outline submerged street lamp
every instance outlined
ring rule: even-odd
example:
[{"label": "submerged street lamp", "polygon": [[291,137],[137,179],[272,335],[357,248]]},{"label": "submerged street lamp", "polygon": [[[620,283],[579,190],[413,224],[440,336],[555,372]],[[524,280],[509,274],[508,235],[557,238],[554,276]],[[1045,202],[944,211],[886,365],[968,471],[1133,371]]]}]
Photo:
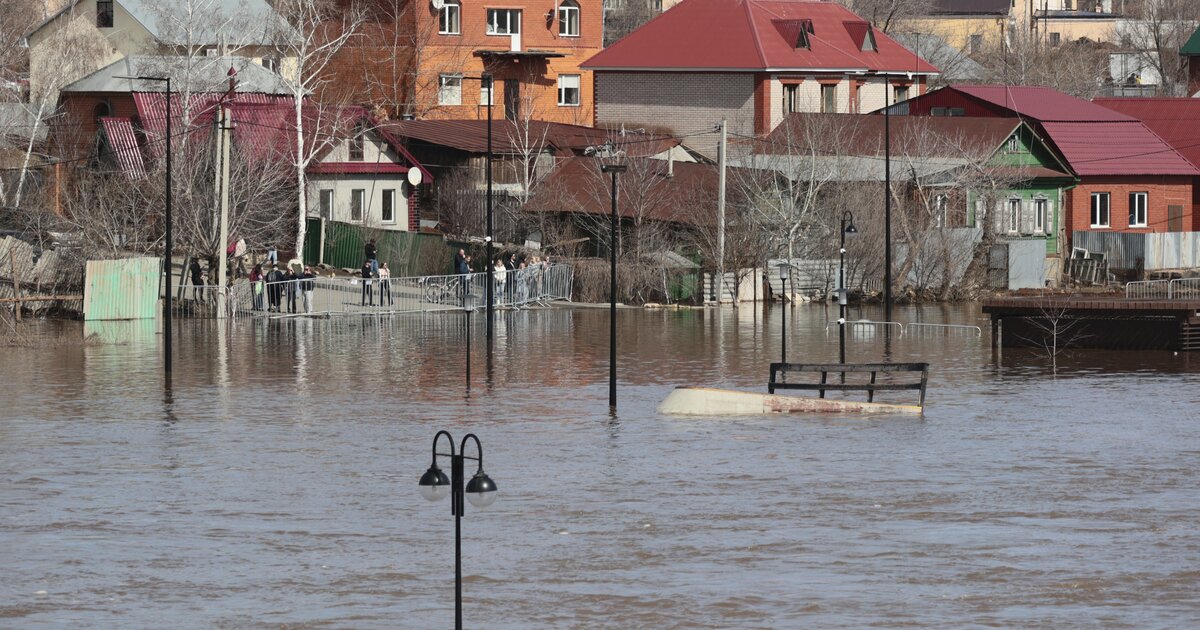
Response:
[{"label": "submerged street lamp", "polygon": [[[785,307],[783,300],[787,292],[788,282],[791,276],[792,265],[788,261],[778,263],[779,276],[781,280],[781,307]],[[787,308],[781,308],[781,363],[786,363],[786,341],[787,333],[786,318]]]},{"label": "submerged street lamp", "polygon": [[[846,236],[856,234],[858,231],[854,225],[852,212],[848,210],[843,213],[841,220],[839,263],[839,286],[838,290],[839,316],[839,362],[844,365],[846,361],[845,342],[846,309],[848,301],[848,291],[846,285],[845,272]],[[844,379],[844,372],[842,378]]]},{"label": "submerged street lamp", "polygon": [[[457,452],[454,448],[454,439],[447,431],[443,430],[434,435],[432,453],[432,464],[419,481],[421,496],[430,501],[437,501],[447,496],[451,497],[452,514],[455,518],[455,630],[462,630],[461,520],[464,510],[464,496],[475,508],[484,508],[491,505],[496,499],[496,484],[483,470],[482,446],[476,435],[470,433],[464,437]],[[477,469],[471,480],[464,485],[464,464],[467,458],[478,463]],[[451,458],[451,474],[449,478],[438,466],[438,456]],[[469,439],[475,441],[478,457],[466,456],[464,452]],[[437,449],[438,441],[444,435],[450,446],[450,453],[439,453]]]},{"label": "submerged street lamp", "polygon": [[617,257],[618,195],[618,175],[627,171],[627,166],[623,164],[609,164],[601,166],[601,172],[611,174],[612,183],[611,188],[610,245],[610,361],[609,388],[609,402],[610,410],[615,410],[617,405],[616,390],[616,331]]}]

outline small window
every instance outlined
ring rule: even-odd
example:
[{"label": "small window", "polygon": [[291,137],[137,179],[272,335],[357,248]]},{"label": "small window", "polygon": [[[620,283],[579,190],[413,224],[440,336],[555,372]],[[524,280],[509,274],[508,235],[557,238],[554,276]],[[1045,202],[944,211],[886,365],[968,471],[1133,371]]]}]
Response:
[{"label": "small window", "polygon": [[1008,232],[1014,234],[1020,232],[1021,216],[1021,199],[1008,199],[1007,206]]},{"label": "small window", "polygon": [[837,113],[837,85],[821,85],[822,113]]},{"label": "small window", "polygon": [[559,75],[558,80],[558,105],[563,106],[576,106],[580,105],[580,75]]},{"label": "small window", "polygon": [[1051,46],[1056,46],[1060,45],[1061,41],[1061,34],[1058,32],[1051,32],[1049,35],[1049,42]]},{"label": "small window", "polygon": [[893,93],[893,102],[897,103],[908,100],[909,96],[909,86],[895,86]]},{"label": "small window", "polygon": [[516,9],[487,9],[487,27],[486,34],[491,35],[516,35],[521,33],[521,11]]},{"label": "small window", "polygon": [[481,80],[480,83],[481,86],[480,91],[480,105],[494,105],[494,87],[492,82],[485,80]]},{"label": "small window", "polygon": [[873,30],[869,25],[861,49],[864,52],[877,52],[878,50],[877,44]]},{"label": "small window", "polygon": [[352,162],[359,162],[364,161],[364,141],[365,132],[361,125],[356,125],[354,135],[350,138],[348,150],[349,155],[348,159]]},{"label": "small window", "polygon": [[945,107],[934,107],[930,109],[931,113],[931,116],[936,116],[943,117],[948,115],[948,109]]},{"label": "small window", "polygon": [[260,65],[266,69],[277,74],[280,72],[280,63],[278,58],[270,57],[265,57],[261,59]]},{"label": "small window", "polygon": [[439,86],[438,101],[439,105],[461,105],[461,99],[462,75],[458,74],[442,74],[439,78]]},{"label": "small window", "polygon": [[965,116],[965,108],[953,107],[947,109],[947,115],[951,117],[961,117]]},{"label": "small window", "polygon": [[788,84],[783,86],[783,111],[786,113],[794,113],[798,112],[798,85],[794,84]]},{"label": "small window", "polygon": [[333,207],[334,191],[330,189],[322,189],[319,193],[319,207],[320,217],[327,220],[332,218]]},{"label": "small window", "polygon": [[1135,192],[1129,194],[1129,227],[1148,227],[1148,215],[1147,211],[1148,199],[1148,193],[1144,192]]},{"label": "small window", "polygon": [[213,58],[218,56],[218,52],[217,48],[213,47],[208,47],[204,51],[206,57]]},{"label": "small window", "polygon": [[1042,198],[1034,199],[1034,233],[1045,234],[1047,231],[1047,217],[1048,203],[1047,199]]},{"label": "small window", "polygon": [[381,219],[384,224],[395,224],[394,204],[395,200],[395,189],[386,189],[382,190],[381,203]]},{"label": "small window", "polygon": [[93,118],[95,123],[99,124],[101,118],[107,117],[111,116],[111,107],[108,101],[104,100],[96,104],[93,109]]},{"label": "small window", "polygon": [[1018,136],[1015,134],[1008,138],[1006,145],[1006,151],[1009,153],[1015,153],[1019,152],[1021,148],[1021,144]]},{"label": "small window", "polygon": [[353,189],[351,192],[351,221],[355,222],[359,222],[363,221],[365,201],[365,189]]},{"label": "small window", "polygon": [[573,0],[564,0],[558,9],[559,31],[559,36],[574,37],[580,36],[580,6]]},{"label": "small window", "polygon": [[1110,193],[1092,193],[1090,196],[1091,201],[1090,226],[1093,228],[1106,228],[1110,227]]},{"label": "small window", "polygon": [[449,35],[457,35],[461,34],[461,6],[459,2],[455,0],[449,0],[441,8],[439,14],[439,33]]},{"label": "small window", "polygon": [[983,46],[983,38],[982,34],[974,34],[969,37],[969,52],[972,54],[980,53]]},{"label": "small window", "polygon": [[102,28],[112,28],[114,25],[114,9],[112,0],[97,0],[96,4],[97,16],[97,27]]}]

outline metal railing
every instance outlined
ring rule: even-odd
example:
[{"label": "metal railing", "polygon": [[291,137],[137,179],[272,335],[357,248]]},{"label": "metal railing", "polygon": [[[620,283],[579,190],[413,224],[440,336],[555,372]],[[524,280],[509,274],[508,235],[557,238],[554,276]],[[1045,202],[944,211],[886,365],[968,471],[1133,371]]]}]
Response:
[{"label": "metal railing", "polygon": [[376,314],[458,310],[466,306],[478,309],[484,308],[488,281],[493,283],[495,306],[499,308],[519,308],[571,300],[573,270],[569,265],[554,264],[509,271],[480,272],[464,275],[375,278],[350,277],[301,279],[273,282],[260,281],[235,283],[230,289],[230,305],[236,315],[297,314]]},{"label": "metal railing", "polygon": [[1125,298],[1130,299],[1184,299],[1191,300],[1200,299],[1200,278],[1183,278],[1179,279],[1128,282],[1125,286]]},{"label": "metal railing", "polygon": [[[847,320],[845,324],[849,332],[853,335],[869,338],[875,337],[881,329],[893,328],[899,331],[898,337],[910,336],[923,337],[943,336],[950,337],[982,337],[982,329],[978,326],[957,324],[910,323],[906,324],[898,322],[882,322],[866,320]],[[827,336],[840,325],[836,320],[828,323],[825,329]]]}]

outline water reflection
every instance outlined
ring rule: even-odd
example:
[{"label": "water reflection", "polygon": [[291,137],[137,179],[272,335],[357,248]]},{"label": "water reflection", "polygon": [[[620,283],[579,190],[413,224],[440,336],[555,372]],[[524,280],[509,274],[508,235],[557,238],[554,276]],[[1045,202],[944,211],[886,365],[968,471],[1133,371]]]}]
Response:
[{"label": "water reflection", "polygon": [[[1057,378],[1037,352],[1009,350],[996,362],[984,338],[848,337],[853,360],[931,361],[930,409],[924,417],[673,418],[654,411],[671,387],[696,384],[761,390],[779,350],[781,309],[737,308],[619,312],[620,414],[607,409],[607,312],[584,309],[501,313],[490,353],[481,316],[472,321],[473,386],[467,391],[465,319],[457,316],[180,323],[172,397],[165,400],[156,332],[134,326],[100,327],[100,343],[56,343],[58,336],[83,337],[82,325],[41,323],[39,343],[2,349],[6,399],[0,410],[0,538],[10,578],[0,582],[0,616],[17,625],[159,627],[167,617],[198,627],[325,624],[337,627],[445,627],[453,612],[453,537],[441,509],[418,498],[416,482],[428,461],[428,436],[439,429],[477,433],[488,445],[488,471],[504,490],[489,511],[468,510],[463,539],[466,624],[477,627],[653,627],[1076,626],[1082,618],[1112,627],[1194,626],[1200,543],[1195,536],[1200,368],[1185,354],[1070,351],[1060,356]],[[789,357],[799,361],[835,361],[838,337],[825,328],[836,316],[822,306],[797,306],[787,313]],[[976,308],[896,308],[900,320],[987,325]],[[856,319],[882,316],[865,306],[850,313]]]}]

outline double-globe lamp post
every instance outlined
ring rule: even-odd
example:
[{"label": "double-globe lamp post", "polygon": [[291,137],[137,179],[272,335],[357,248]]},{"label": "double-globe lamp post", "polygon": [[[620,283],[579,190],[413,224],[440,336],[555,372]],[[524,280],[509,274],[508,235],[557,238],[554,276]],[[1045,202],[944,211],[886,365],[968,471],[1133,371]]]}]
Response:
[{"label": "double-globe lamp post", "polygon": [[617,345],[616,336],[617,256],[618,242],[617,238],[618,220],[618,174],[626,172],[627,166],[623,164],[608,164],[601,166],[601,172],[611,174],[610,254],[610,361],[609,384],[609,402],[610,410],[615,410],[617,405],[616,352]]},{"label": "double-globe lamp post", "polygon": [[839,314],[839,362],[844,365],[846,361],[845,327],[846,323],[846,309],[848,301],[848,291],[846,287],[845,270],[846,236],[858,233],[854,225],[852,212],[848,210],[842,214],[841,221],[839,258],[839,285],[838,292]]},{"label": "double-globe lamp post", "polygon": [[[421,495],[429,501],[437,501],[450,495],[452,514],[455,519],[455,629],[462,630],[461,518],[464,512],[464,498],[477,508],[485,508],[495,502],[497,485],[483,470],[483,457],[481,443],[475,434],[466,434],[456,452],[454,440],[449,432],[443,430],[436,433],[433,440],[431,465],[419,481]],[[464,468],[465,460],[477,461],[477,469],[473,477],[464,485]],[[448,457],[451,462],[451,474],[449,478],[438,466],[438,457]],[[477,457],[466,456],[465,451],[468,441],[475,441]],[[449,445],[449,453],[439,453],[437,449],[439,440],[444,436]]]}]

